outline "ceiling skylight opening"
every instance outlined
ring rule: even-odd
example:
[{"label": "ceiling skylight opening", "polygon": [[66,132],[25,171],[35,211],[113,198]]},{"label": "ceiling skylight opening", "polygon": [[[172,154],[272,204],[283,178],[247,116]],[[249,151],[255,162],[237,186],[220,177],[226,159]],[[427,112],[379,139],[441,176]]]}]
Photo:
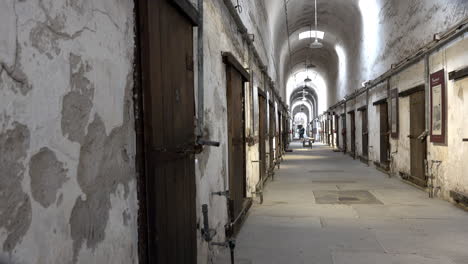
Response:
[{"label": "ceiling skylight opening", "polygon": [[[318,39],[323,39],[324,37],[324,32],[322,31],[308,30],[310,31],[306,31],[299,34],[299,40],[305,39],[308,38],[313,38],[317,37]],[[317,36],[316,35],[317,33]]]}]

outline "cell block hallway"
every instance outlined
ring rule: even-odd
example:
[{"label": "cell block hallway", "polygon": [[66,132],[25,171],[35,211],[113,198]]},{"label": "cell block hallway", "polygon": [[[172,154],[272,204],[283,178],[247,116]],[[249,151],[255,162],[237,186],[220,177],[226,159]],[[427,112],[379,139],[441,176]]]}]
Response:
[{"label": "cell block hallway", "polygon": [[0,0],[0,264],[301,264],[408,264],[468,264],[468,17],[468,0]]}]

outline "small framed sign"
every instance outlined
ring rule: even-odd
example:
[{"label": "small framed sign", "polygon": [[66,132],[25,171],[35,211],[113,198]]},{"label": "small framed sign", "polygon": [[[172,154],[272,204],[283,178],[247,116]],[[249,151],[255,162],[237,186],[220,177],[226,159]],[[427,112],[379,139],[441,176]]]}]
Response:
[{"label": "small framed sign", "polygon": [[390,130],[392,139],[393,138],[398,138],[399,134],[399,114],[398,93],[398,89],[396,88],[390,91],[390,99],[391,117]]},{"label": "small framed sign", "polygon": [[444,69],[441,70],[430,75],[430,91],[431,99],[430,103],[431,109],[431,122],[430,141],[436,143],[445,143],[445,136],[446,124],[445,120],[446,116],[445,93],[445,76]]}]

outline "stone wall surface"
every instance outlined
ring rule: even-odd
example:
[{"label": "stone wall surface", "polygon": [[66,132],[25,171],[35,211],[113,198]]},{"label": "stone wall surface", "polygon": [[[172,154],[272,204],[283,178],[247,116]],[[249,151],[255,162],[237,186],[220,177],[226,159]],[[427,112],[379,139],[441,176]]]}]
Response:
[{"label": "stone wall surface", "polygon": [[[204,16],[204,24],[203,40],[205,57],[204,58],[204,88],[205,92],[204,101],[204,116],[205,122],[203,129],[205,137],[221,142],[220,148],[209,147],[196,157],[198,222],[202,223],[201,204],[207,204],[209,208],[209,225],[217,231],[214,241],[222,242],[226,239],[224,235],[225,225],[228,221],[226,197],[210,195],[213,192],[229,190],[228,160],[229,156],[228,147],[227,104],[226,91],[227,87],[226,76],[226,67],[222,60],[222,52],[229,52],[247,69],[253,73],[253,80],[245,86],[246,102],[247,106],[245,120],[246,136],[258,136],[258,125],[254,125],[259,116],[253,117],[253,113],[258,114],[258,102],[254,109],[253,102],[258,101],[257,94],[258,89],[264,89],[264,79],[261,73],[258,62],[254,58],[247,42],[242,38],[234,21],[223,1],[215,0],[205,0],[203,8]],[[250,1],[242,1],[243,12],[239,14],[246,28],[255,34],[254,44],[265,64],[270,60],[268,56],[272,53],[267,44],[268,41],[261,39],[269,37],[263,11],[262,6]],[[258,142],[252,146],[247,146],[246,151],[247,186],[247,196],[251,198],[259,179],[258,154]],[[198,263],[208,263],[223,248],[211,247],[198,236]]]},{"label": "stone wall surface", "polygon": [[137,263],[137,210],[135,159],[135,139],[132,96],[133,82],[134,25],[133,1],[128,0],[64,1],[41,0],[31,1],[12,1],[0,1],[0,107],[0,210],[1,214],[0,227],[0,263]]}]

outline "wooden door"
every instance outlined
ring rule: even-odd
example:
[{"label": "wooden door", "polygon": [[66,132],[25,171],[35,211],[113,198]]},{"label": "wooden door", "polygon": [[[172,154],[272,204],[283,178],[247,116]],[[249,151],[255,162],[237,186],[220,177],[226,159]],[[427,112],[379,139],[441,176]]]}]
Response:
[{"label": "wooden door", "polygon": [[389,130],[388,109],[388,103],[384,103],[379,106],[380,114],[380,163],[386,167],[388,167],[389,163]]},{"label": "wooden door", "polygon": [[[456,84],[463,92],[463,108],[464,106],[463,113],[463,135],[462,141],[463,147],[463,157],[468,157],[468,103],[468,78],[463,78],[465,79],[457,80]],[[468,162],[463,162],[462,173],[465,177],[468,175]]]},{"label": "wooden door", "polygon": [[229,172],[229,201],[230,205],[229,212],[231,223],[236,222],[229,234],[234,236],[239,230],[240,226],[240,222],[236,221],[243,210],[246,196],[246,157],[245,134],[245,118],[244,95],[244,80],[242,74],[235,68],[229,64],[226,65],[227,81],[227,101],[228,123],[228,138]]},{"label": "wooden door", "polygon": [[361,111],[362,123],[362,156],[367,159],[368,157],[368,114],[367,109],[365,109]]},{"label": "wooden door", "polygon": [[342,134],[343,148],[343,152],[346,153],[347,151],[347,125],[346,114],[343,114],[342,117]]},{"label": "wooden door", "polygon": [[265,96],[263,93],[259,93],[259,155],[260,179],[265,179],[266,175],[267,168],[266,145],[266,141],[268,140],[267,121],[267,105]]},{"label": "wooden door", "polygon": [[417,138],[425,131],[425,95],[424,91],[420,91],[410,95],[410,133],[409,138],[410,138],[411,172],[411,180],[415,183],[423,187],[427,186],[427,180],[425,175],[424,162],[426,155],[426,141],[422,141]]},{"label": "wooden door", "polygon": [[356,140],[355,131],[355,112],[353,111],[354,112],[350,112],[350,123],[351,129],[350,127],[351,143],[351,152],[354,157],[356,152],[356,147],[355,138]]},{"label": "wooden door", "polygon": [[277,123],[278,121],[277,129],[276,146],[276,156],[278,160],[281,156],[282,155],[281,150],[281,136],[282,138],[281,131],[281,114],[279,110],[277,113]]},{"label": "wooden door", "polygon": [[336,140],[336,144],[337,148],[339,148],[340,132],[339,120],[339,116],[338,115],[334,115],[335,119],[335,126]]},{"label": "wooden door", "polygon": [[290,138],[289,139],[290,133],[290,124],[288,118],[289,117],[285,114],[283,117],[283,129],[284,127],[283,147],[285,152],[288,147]]},{"label": "wooden door", "polygon": [[275,151],[274,147],[275,127],[275,115],[274,106],[272,102],[269,102],[269,168],[271,171],[274,167],[274,161]]},{"label": "wooden door", "polygon": [[334,132],[334,127],[333,116],[330,116],[330,121],[329,119],[330,126],[329,124],[330,130],[329,128],[330,138],[331,138],[330,140],[330,144],[333,148],[335,145],[335,138],[334,134],[333,130]]},{"label": "wooden door", "polygon": [[144,166],[146,185],[146,208],[148,233],[147,242],[147,263],[173,263],[177,264],[196,263],[197,252],[196,233],[196,191],[194,166],[195,128],[194,80],[193,63],[193,26],[186,16],[166,0],[138,1],[139,25],[139,32],[141,80],[143,96]]}]

